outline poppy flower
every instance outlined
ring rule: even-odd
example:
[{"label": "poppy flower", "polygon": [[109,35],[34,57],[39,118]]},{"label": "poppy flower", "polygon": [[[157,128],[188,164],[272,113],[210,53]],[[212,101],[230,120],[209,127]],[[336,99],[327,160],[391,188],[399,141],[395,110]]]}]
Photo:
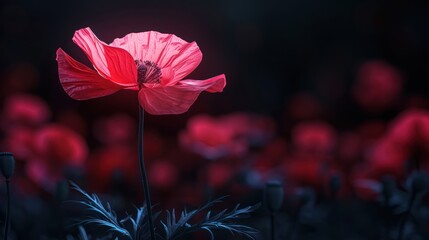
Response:
[{"label": "poppy flower", "polygon": [[337,135],[333,127],[327,123],[319,121],[309,121],[305,122],[302,122],[294,126],[292,130],[292,141],[295,146],[295,150],[297,154],[312,155],[316,156],[319,155],[328,156],[332,153],[337,141]]},{"label": "poppy flower", "polygon": [[7,150],[14,153],[15,160],[24,160],[28,158],[32,153],[34,151],[33,146],[34,130],[29,128],[23,127],[16,127],[18,128],[13,128],[7,132],[4,139],[1,143],[1,147],[3,151]]},{"label": "poppy flower", "polygon": [[47,121],[51,117],[51,112],[46,102],[42,99],[36,96],[31,95],[27,94],[16,94],[6,99],[2,113],[1,121],[5,132],[15,127],[25,126],[32,127],[36,127],[41,125]]},{"label": "poppy flower", "polygon": [[226,156],[240,156],[246,152],[247,148],[246,142],[238,138],[237,137],[237,133],[235,125],[224,124],[224,122],[219,119],[206,115],[197,115],[189,119],[187,129],[181,132],[179,136],[182,146],[209,159],[217,159]]},{"label": "poppy flower", "polygon": [[409,167],[412,161],[418,160],[420,165],[424,168],[429,165],[428,160],[429,152],[427,151],[429,138],[429,113],[425,110],[414,109],[412,110],[408,110],[400,114],[389,126],[386,135],[380,139],[368,157],[369,162],[379,175],[388,174],[399,177],[404,177],[406,168]]},{"label": "poppy flower", "polygon": [[366,110],[370,112],[378,112],[386,110],[395,105],[395,102],[399,97],[402,90],[402,77],[399,71],[392,66],[380,60],[374,60],[362,64],[357,75],[357,80],[353,88],[353,96],[358,104]]},{"label": "poppy flower", "polygon": [[87,55],[95,70],[88,67],[72,58],[60,48],[57,51],[58,72],[61,84],[68,95],[77,100],[83,100],[95,98],[112,94],[122,89],[139,90],[138,99],[140,104],[148,113],[157,115],[166,114],[178,114],[186,112],[202,91],[213,92],[221,92],[226,84],[225,74],[223,74],[204,80],[198,80],[182,79],[197,67],[201,61],[203,55],[195,42],[189,43],[172,34],[165,34],[153,31],[136,33],[131,33],[122,38],[115,39],[111,44],[107,44],[97,38],[90,28],[84,28],[75,32],[73,40]]},{"label": "poppy flower", "polygon": [[397,144],[394,139],[386,137],[382,139],[376,144],[374,146],[373,150],[368,154],[367,158],[370,165],[372,169],[373,175],[377,176],[380,178],[385,175],[391,175],[397,177],[403,177],[405,167],[408,156],[408,150],[407,148]]},{"label": "poppy flower", "polygon": [[394,141],[405,147],[421,147],[425,149],[429,147],[428,143],[429,139],[429,113],[427,110],[415,109],[410,109],[400,114],[393,122],[390,126],[388,136],[388,137],[396,140]]},{"label": "poppy flower", "polygon": [[43,187],[48,189],[52,189],[58,181],[62,179],[63,175],[68,168],[77,168],[81,167],[87,156],[88,152],[88,148],[83,138],[73,130],[58,124],[49,124],[38,130],[34,135],[33,142],[34,153],[29,158],[26,167],[28,177]]},{"label": "poppy flower", "polygon": [[260,115],[248,112],[236,112],[224,116],[220,119],[223,125],[228,126],[234,129],[237,136],[244,138],[251,146],[262,146],[268,143],[272,139],[275,134],[276,127],[273,119],[267,116]]},{"label": "poppy flower", "polygon": [[136,188],[136,180],[138,177],[138,165],[136,159],[137,157],[133,148],[127,145],[109,145],[108,147],[102,148],[94,152],[90,157],[87,166],[87,172],[90,173],[88,176],[94,190],[103,192],[104,191],[110,191],[112,186],[127,186],[127,189],[122,189],[124,190]]}]

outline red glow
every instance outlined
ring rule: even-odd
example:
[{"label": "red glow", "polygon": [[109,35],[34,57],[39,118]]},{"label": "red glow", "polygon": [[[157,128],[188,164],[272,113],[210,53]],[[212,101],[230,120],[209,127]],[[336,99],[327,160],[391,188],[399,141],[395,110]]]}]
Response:
[{"label": "red glow", "polygon": [[295,147],[295,151],[299,154],[324,155],[331,153],[336,144],[337,139],[336,133],[333,127],[326,123],[322,122],[303,122],[296,125],[292,130],[292,141]]},{"label": "red glow", "polygon": [[37,131],[34,135],[33,145],[34,151],[27,161],[27,173],[29,177],[40,185],[48,189],[52,189],[55,185],[57,181],[62,179],[66,167],[81,167],[87,157],[88,149],[84,140],[82,137],[72,130],[63,126],[56,124],[49,124]]},{"label": "red glow", "polygon": [[2,112],[3,120],[3,128],[7,130],[14,126],[38,126],[46,122],[51,116],[51,112],[48,106],[45,101],[38,97],[33,95],[17,94],[10,97],[5,101],[3,113]]},{"label": "red glow", "polygon": [[157,160],[151,164],[149,171],[149,178],[150,183],[158,189],[161,190],[171,190],[172,187],[177,183],[178,179],[178,173],[176,168],[171,162],[167,161]]},{"label": "red glow", "polygon": [[353,94],[356,100],[362,107],[371,112],[383,111],[393,106],[398,98],[402,90],[402,78],[400,73],[393,67],[382,61],[375,60],[364,63],[360,68],[357,77],[357,81],[353,89]]}]

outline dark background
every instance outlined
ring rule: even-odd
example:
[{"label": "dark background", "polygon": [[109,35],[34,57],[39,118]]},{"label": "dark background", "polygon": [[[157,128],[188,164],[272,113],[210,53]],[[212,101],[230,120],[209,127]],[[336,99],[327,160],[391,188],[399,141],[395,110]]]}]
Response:
[{"label": "dark background", "polygon": [[[227,79],[227,86],[222,94],[203,93],[187,113],[173,116],[146,116],[146,129],[154,129],[172,143],[174,152],[178,144],[177,133],[186,126],[186,121],[193,116],[202,113],[217,115],[246,111],[272,117],[277,123],[279,137],[288,138],[291,128],[297,119],[291,120],[292,99],[299,93],[311,95],[321,107],[321,112],[312,115],[315,119],[329,123],[339,132],[344,132],[370,120],[382,120],[385,124],[413,104],[411,99],[424,99],[416,104],[428,109],[429,77],[429,5],[428,1],[388,1],[378,0],[356,1],[332,0],[319,1],[313,0],[262,1],[258,0],[180,1],[131,1],[125,0],[109,1],[14,1],[1,2],[0,75],[0,108],[8,97],[18,93],[29,93],[39,96],[47,101],[52,111],[52,121],[57,121],[60,114],[68,110],[75,110],[80,113],[89,129],[100,116],[108,116],[118,112],[125,112],[137,118],[137,107],[136,92],[122,91],[106,97],[81,102],[73,100],[63,91],[58,78],[55,52],[60,47],[77,60],[88,64],[85,54],[71,41],[76,30],[89,26],[101,40],[108,43],[131,32],[156,31],[174,34],[189,42],[196,41],[204,55],[201,65],[188,77],[192,79],[205,79],[225,72]],[[358,69],[364,63],[371,60],[381,60],[393,67],[401,73],[403,88],[393,108],[371,112],[359,107],[351,94],[352,85],[356,82]],[[31,209],[41,201],[49,199],[45,191],[43,196],[26,202]],[[85,137],[91,150],[97,143],[90,134],[91,130],[87,129]],[[51,207],[50,202],[44,202],[46,210]],[[16,223],[17,229],[27,227]],[[247,199],[260,201],[259,197]],[[306,109],[307,105],[297,106]]]}]

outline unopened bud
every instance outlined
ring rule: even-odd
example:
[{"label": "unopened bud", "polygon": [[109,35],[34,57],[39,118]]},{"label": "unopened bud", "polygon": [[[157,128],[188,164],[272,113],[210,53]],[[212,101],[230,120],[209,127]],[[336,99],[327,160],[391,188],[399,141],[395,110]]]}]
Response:
[{"label": "unopened bud", "polygon": [[276,181],[274,181],[266,183],[265,192],[265,200],[267,204],[268,209],[273,212],[279,211],[281,207],[283,202],[284,196],[284,192],[283,187],[281,183]]},{"label": "unopened bud", "polygon": [[6,179],[9,179],[13,174],[15,166],[15,161],[12,153],[8,152],[0,152],[0,169],[3,175]]}]

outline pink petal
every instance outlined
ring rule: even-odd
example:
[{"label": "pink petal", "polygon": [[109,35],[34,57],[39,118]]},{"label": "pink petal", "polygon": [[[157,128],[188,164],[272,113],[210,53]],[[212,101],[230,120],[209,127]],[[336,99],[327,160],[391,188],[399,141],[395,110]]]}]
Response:
[{"label": "pink petal", "polygon": [[122,38],[116,38],[109,46],[119,47],[124,49],[130,53],[135,58],[144,61],[151,61],[157,64],[161,68],[171,67],[175,72],[173,81],[182,79],[194,70],[198,66],[202,59],[202,54],[197,44],[194,42],[189,43],[178,37],[172,34],[165,34],[153,31],[148,31],[150,32],[131,33]]},{"label": "pink petal", "polygon": [[150,88],[142,88],[139,93],[139,101],[142,107],[149,113],[154,115],[175,114],[180,114],[186,112],[195,101],[202,91],[215,92],[221,92],[226,84],[225,76],[223,74],[206,80],[197,81],[199,80],[184,80],[179,82],[179,84],[171,86],[161,86]]},{"label": "pink petal", "polygon": [[[174,70],[171,67],[161,68],[162,73],[161,75],[160,84],[165,86],[169,85],[173,85],[177,83],[180,79],[175,78],[175,74]],[[173,80],[176,79],[178,80]]]},{"label": "pink petal", "polygon": [[204,90],[205,91],[213,93],[218,92],[222,92],[224,88],[226,85],[226,78],[224,74],[219,75],[206,80],[189,80],[189,79],[181,81],[177,84],[182,85],[189,87],[199,88]]},{"label": "pink petal", "polygon": [[76,31],[73,37],[73,41],[84,51],[100,75],[119,85],[127,87],[137,86],[137,71],[135,61],[131,55],[126,51],[124,49],[110,46],[98,39],[89,27]]},{"label": "pink petal", "polygon": [[95,71],[89,68],[83,64],[75,60],[66,53],[61,49],[61,48],[57,50],[57,54],[58,70],[60,81],[65,91],[68,95],[74,99],[79,100],[84,100],[104,96],[109,95],[121,89],[123,87],[116,84],[102,77]]}]

